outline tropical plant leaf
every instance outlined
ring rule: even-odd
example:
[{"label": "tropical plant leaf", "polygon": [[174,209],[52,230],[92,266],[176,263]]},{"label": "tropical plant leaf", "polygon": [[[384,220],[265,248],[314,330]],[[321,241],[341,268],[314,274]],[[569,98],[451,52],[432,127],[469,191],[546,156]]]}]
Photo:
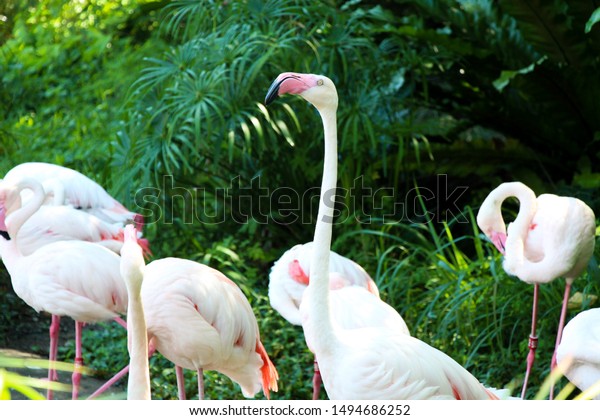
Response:
[{"label": "tropical plant leaf", "polygon": [[499,3],[502,10],[511,15],[516,21],[525,39],[532,44],[540,56],[546,55],[556,62],[578,65],[584,53],[585,45],[582,32],[572,31],[572,20],[568,13],[568,1],[520,0],[501,0]]},{"label": "tropical plant leaf", "polygon": [[593,26],[599,21],[600,21],[600,7],[598,7],[592,14],[587,22],[586,21],[585,28],[585,32],[587,33],[591,32]]}]

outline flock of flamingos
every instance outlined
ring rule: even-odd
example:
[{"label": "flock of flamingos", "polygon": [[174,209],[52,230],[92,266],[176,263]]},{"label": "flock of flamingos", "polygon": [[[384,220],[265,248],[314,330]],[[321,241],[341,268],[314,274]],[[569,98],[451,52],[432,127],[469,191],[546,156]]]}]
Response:
[{"label": "flock of flamingos", "polygon": [[[72,169],[46,163],[28,162],[12,168],[0,182],[0,255],[8,271],[16,294],[35,310],[51,313],[49,381],[58,379],[52,363],[56,358],[60,317],[67,316],[76,321],[76,367],[72,376],[72,397],[77,399],[82,373],[81,331],[83,324],[114,319],[127,328],[130,364],[91,397],[101,394],[119,378],[128,373],[128,399],[147,399],[151,397],[148,357],[156,350],[176,365],[179,397],[184,400],[183,368],[197,371],[199,396],[204,397],[203,370],[215,370],[230,377],[249,399],[261,391],[268,399],[271,391],[277,391],[278,374],[261,341],[258,325],[249,302],[237,285],[217,270],[187,259],[165,258],[146,263],[148,245],[142,234],[143,218],[120,204],[95,182]],[[298,245],[283,254],[270,271],[269,297],[271,305],[290,323],[302,326],[307,345],[316,357],[312,398],[318,398],[322,383],[330,399],[507,399],[507,391],[488,388],[445,353],[410,335],[409,329],[399,313],[380,299],[377,286],[360,265],[330,250],[334,209],[326,204],[321,195],[313,242]],[[484,200],[477,217],[478,226],[504,256],[503,265],[506,272],[534,285],[534,299],[527,368],[521,398],[524,398],[537,344],[536,327],[538,290],[541,284],[564,276],[566,286],[552,366],[563,365],[567,378],[583,391],[597,395],[600,382],[600,308],[587,310],[577,315],[564,327],[571,284],[585,270],[593,254],[595,239],[595,217],[593,211],[579,199],[546,194],[538,196],[521,182],[502,183]],[[317,108],[323,123],[325,149],[321,192],[335,190],[337,177],[337,93],[334,83],[326,76],[284,72],[275,79],[265,96],[267,105],[286,93],[300,96]],[[503,201],[515,196],[521,204],[516,218],[507,228],[500,212]],[[126,323],[119,317],[127,313]]]}]

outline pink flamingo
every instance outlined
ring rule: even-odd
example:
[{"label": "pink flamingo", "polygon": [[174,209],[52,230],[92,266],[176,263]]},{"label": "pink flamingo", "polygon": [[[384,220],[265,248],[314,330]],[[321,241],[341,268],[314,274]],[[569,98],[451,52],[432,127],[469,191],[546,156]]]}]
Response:
[{"label": "pink flamingo", "polygon": [[129,247],[128,243],[135,239],[135,235],[127,233],[125,245],[127,261],[123,261],[124,271],[129,278],[143,278],[142,299],[149,338],[157,350],[176,365],[180,400],[185,398],[185,392],[182,368],[197,370],[198,377],[198,391],[200,400],[204,397],[203,370],[215,370],[224,374],[240,385],[244,396],[251,398],[261,389],[268,399],[271,390],[276,391],[278,375],[261,341],[257,322],[249,302],[237,285],[220,272],[205,265],[193,261],[176,258],[156,259],[144,267],[140,248]]},{"label": "pink flamingo", "polygon": [[325,199],[326,193],[336,189],[337,167],[337,135],[336,116],[338,100],[335,86],[329,78],[319,75],[295,73],[281,73],[269,88],[265,101],[267,105],[284,93],[297,94],[315,106],[322,118],[324,130],[325,154],[321,194],[314,239],[314,247],[310,268],[310,282],[304,293],[300,307],[305,338],[319,362],[323,383],[330,399],[498,399],[489,391],[474,377],[446,354],[409,335],[382,325],[351,329],[343,329],[332,320],[329,284],[329,263],[334,209]]},{"label": "pink flamingo", "polygon": [[[98,243],[118,253],[122,244],[122,229],[126,223],[134,219],[142,224],[143,217],[127,210],[96,183],[83,175],[71,169],[46,163],[28,162],[17,166],[9,171],[1,184],[14,186],[24,177],[35,179],[43,185],[46,195],[45,204],[27,220],[20,230],[18,240],[19,246],[24,255],[28,255],[45,244],[62,240],[80,240]],[[14,209],[20,208],[23,201],[30,198],[31,192],[27,190],[20,192],[15,189],[5,188],[6,194],[0,203],[0,229],[5,231],[4,220]],[[147,239],[143,239],[139,243],[144,247],[146,255],[150,255]],[[72,203],[77,203],[79,207],[75,208]],[[30,172],[34,177],[28,176]]]},{"label": "pink flamingo", "polygon": [[[110,224],[86,212],[64,205],[42,205],[23,225],[18,233],[17,242],[23,255],[30,255],[39,248],[50,243],[66,240],[78,240],[97,243],[119,254],[122,243],[122,227],[117,224]],[[0,230],[6,231],[4,214],[10,215],[13,210],[21,207],[21,197],[17,188],[13,187],[4,187],[5,195],[0,202]]]},{"label": "pink flamingo", "polygon": [[53,164],[41,162],[28,162],[17,165],[4,175],[4,181],[15,184],[21,179],[26,177],[34,179],[50,190],[54,192],[53,204],[69,204],[77,209],[85,211],[108,223],[119,223],[123,226],[127,223],[136,222],[140,228],[143,224],[143,216],[129,210],[107,193],[107,191],[97,183],[84,175],[72,169]]},{"label": "pink flamingo", "polygon": [[[329,279],[331,294],[333,319],[343,328],[356,328],[376,325],[386,323],[406,334],[410,332],[401,316],[387,304],[372,303],[379,300],[379,292],[375,283],[364,269],[353,261],[332,251],[330,255]],[[286,251],[274,264],[270,272],[269,297],[271,306],[290,323],[294,325],[302,325],[301,317],[299,309],[303,294],[309,283],[309,278],[306,273],[310,271],[310,262],[313,250],[313,243],[309,242],[305,244],[299,244]],[[316,358],[315,357],[313,380],[313,399],[318,399],[322,382]],[[363,296],[359,289],[367,292],[370,296]]]},{"label": "pink flamingo", "polygon": [[[81,346],[81,331],[83,323],[96,322],[111,319],[121,321],[117,314],[125,312],[127,303],[127,292],[119,272],[119,256],[106,248],[92,243],[80,241],[63,241],[51,243],[26,256],[20,251],[17,241],[19,231],[28,218],[40,208],[45,197],[43,188],[35,179],[24,178],[17,185],[18,190],[30,189],[33,193],[33,197],[19,209],[12,212],[6,219],[7,230],[12,240],[0,239],[0,253],[10,276],[15,293],[36,311],[46,311],[53,315],[50,330],[50,359],[49,380],[56,380],[56,373],[52,366],[52,361],[56,360],[58,333],[58,323],[61,316],[69,316],[75,320],[76,332],[76,347],[75,370],[72,376],[73,386],[72,397],[77,399],[83,362]],[[52,397],[52,391],[48,391],[48,398]],[[5,192],[0,188],[0,196]]]},{"label": "pink flamingo", "polygon": [[[557,349],[556,355],[558,364],[561,364],[569,359],[570,361],[567,365],[565,376],[582,391],[590,390],[594,386],[600,387],[600,308],[595,308],[581,312],[568,322],[564,329],[561,341]],[[597,389],[595,396],[589,395],[595,399],[600,399],[600,393]]]},{"label": "pink flamingo", "polygon": [[[585,269],[593,253],[595,242],[595,217],[593,211],[579,199],[548,194],[542,194],[536,198],[535,193],[525,185],[519,182],[502,183],[489,194],[482,204],[477,216],[477,222],[480,228],[504,256],[503,267],[508,274],[514,275],[524,282],[534,284],[534,289],[531,333],[529,339],[529,353],[527,357],[527,367],[522,392],[524,399],[531,370],[534,363],[538,339],[536,333],[538,294],[540,284],[550,282],[559,277],[565,277],[565,289],[556,340],[555,349],[560,344],[566,313],[571,284]],[[509,197],[515,197],[519,200],[520,206],[516,219],[506,228],[501,212],[502,203]],[[556,367],[556,349],[552,357],[551,368]]]}]

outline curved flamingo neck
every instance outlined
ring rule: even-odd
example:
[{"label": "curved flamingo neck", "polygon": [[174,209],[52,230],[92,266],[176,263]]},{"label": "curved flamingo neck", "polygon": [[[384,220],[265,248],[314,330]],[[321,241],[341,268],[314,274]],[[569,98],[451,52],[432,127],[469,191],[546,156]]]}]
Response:
[{"label": "curved flamingo neck", "polygon": [[33,193],[33,197],[18,209],[6,216],[6,225],[9,234],[12,239],[11,241],[15,249],[19,249],[16,245],[17,235],[23,225],[35,212],[39,210],[43,203],[45,198],[45,191],[40,183],[33,179],[26,178],[17,183],[17,194],[20,194],[21,191],[25,189],[30,189]]},{"label": "curved flamingo neck", "polygon": [[323,122],[324,132],[324,166],[318,213],[315,229],[313,250],[310,268],[310,283],[305,292],[310,303],[308,323],[312,324],[310,329],[316,332],[319,341],[314,343],[314,347],[331,348],[335,343],[335,336],[329,310],[329,262],[332,234],[332,227],[334,216],[335,194],[337,182],[337,134],[336,107],[319,110]]},{"label": "curved flamingo neck", "polygon": [[537,203],[535,193],[529,188],[523,184],[518,182],[505,183],[498,187],[495,193],[494,201],[496,206],[496,210],[499,218],[502,218],[501,211],[501,205],[508,197],[516,197],[519,202],[519,210],[515,219],[510,226],[510,233],[513,239],[518,238],[524,242],[530,227],[531,222],[537,210]]},{"label": "curved flamingo neck", "polygon": [[519,200],[519,210],[517,216],[513,222],[509,225],[506,240],[506,248],[505,257],[503,265],[506,271],[521,278],[522,280],[527,281],[535,271],[534,266],[531,265],[525,254],[525,248],[527,239],[533,219],[537,211],[537,200],[534,192],[522,183],[504,183],[499,189],[498,194],[499,206],[507,198],[513,196]]},{"label": "curved flamingo neck", "polygon": [[62,182],[58,180],[54,179],[50,179],[50,180],[43,182],[44,191],[51,192],[53,197],[52,202],[54,206],[62,205],[66,205],[66,197],[65,188]]}]

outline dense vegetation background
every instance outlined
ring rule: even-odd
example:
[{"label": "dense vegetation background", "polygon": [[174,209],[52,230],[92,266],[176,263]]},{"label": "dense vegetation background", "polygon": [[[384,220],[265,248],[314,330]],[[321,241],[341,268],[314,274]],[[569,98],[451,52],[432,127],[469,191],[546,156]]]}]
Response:
[{"label": "dense vegetation background", "polygon": [[[273,398],[310,398],[311,355],[304,345],[301,328],[289,326],[270,307],[266,295],[270,265],[291,245],[311,240],[316,206],[313,197],[322,172],[322,127],[315,109],[292,97],[266,109],[261,103],[272,80],[282,71],[321,73],[333,78],[339,92],[339,216],[335,227],[333,249],[362,264],[377,282],[384,299],[398,309],[414,335],[449,354],[489,386],[520,388],[525,368],[532,288],[503,273],[499,254],[481,237],[473,218],[486,193],[503,181],[520,180],[537,191],[580,197],[600,215],[600,106],[600,25],[594,25],[599,1],[424,1],[341,1],[73,0],[4,1],[0,7],[0,174],[25,161],[47,161],[71,167],[93,178],[127,206],[148,216],[147,232],[155,258],[175,256],[193,259],[220,269],[240,285],[256,311],[265,345],[280,373],[280,390]],[[542,287],[539,355],[528,396],[533,397],[548,374],[564,281]],[[114,371],[127,361],[124,333],[109,326],[107,331],[91,330],[84,339],[90,348],[110,356],[89,361],[100,374]],[[0,338],[19,325],[20,312],[32,311],[13,295],[7,273],[0,270]],[[594,305],[600,289],[597,259],[573,287],[584,299],[572,305],[570,316]],[[176,398],[173,368],[158,356],[152,363],[153,397]],[[208,374],[207,398],[243,398],[237,388],[220,374]],[[61,348],[63,358],[71,357],[72,342]],[[295,190],[291,205],[280,197]],[[189,395],[194,395],[195,381],[189,380]],[[516,203],[507,209],[507,218],[516,211]]]}]

